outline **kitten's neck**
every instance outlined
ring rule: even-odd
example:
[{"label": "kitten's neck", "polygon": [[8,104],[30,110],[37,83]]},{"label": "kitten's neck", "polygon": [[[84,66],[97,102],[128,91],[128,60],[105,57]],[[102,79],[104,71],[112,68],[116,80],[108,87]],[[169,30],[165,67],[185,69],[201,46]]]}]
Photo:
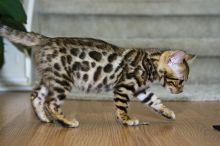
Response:
[{"label": "kitten's neck", "polygon": [[160,57],[162,53],[163,52],[158,51],[158,52],[151,53],[149,54],[149,58],[152,64],[151,63],[153,70],[153,75],[155,80],[159,80],[160,77],[158,71],[158,66]]}]

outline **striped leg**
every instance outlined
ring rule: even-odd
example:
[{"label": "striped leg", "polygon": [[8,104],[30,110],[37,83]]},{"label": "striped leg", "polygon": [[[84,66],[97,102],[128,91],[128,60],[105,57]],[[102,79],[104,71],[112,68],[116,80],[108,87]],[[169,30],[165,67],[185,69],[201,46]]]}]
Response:
[{"label": "striped leg", "polygon": [[[52,118],[54,122],[59,124],[63,126],[64,127],[77,127],[79,126],[79,122],[78,121],[74,119],[75,120],[70,120],[66,119],[60,107],[62,102],[62,100],[64,100],[69,92],[69,90],[68,90],[62,86],[59,86],[58,84],[54,87],[50,87],[50,90],[48,98],[46,102],[45,101],[45,105],[46,113]],[[56,83],[52,84],[55,85]],[[52,82],[51,80],[50,82]]]},{"label": "striped leg", "polygon": [[143,90],[139,92],[134,95],[144,104],[150,107],[154,110],[159,113],[165,117],[169,119],[175,119],[175,115],[173,111],[169,109],[161,103],[161,101],[154,93],[144,90]]},{"label": "striped leg", "polygon": [[135,119],[131,119],[128,115],[128,110],[127,112],[129,99],[128,93],[130,93],[132,92],[127,89],[122,87],[118,87],[114,90],[114,94],[115,98],[114,98],[116,109],[116,116],[119,121],[126,125],[135,126],[135,125],[139,125],[139,120]]},{"label": "striped leg", "polygon": [[34,111],[39,119],[43,122],[51,122],[51,120],[47,117],[45,113],[44,108],[45,99],[48,93],[48,91],[46,87],[42,84],[40,85],[39,85],[35,88],[34,89],[32,93],[32,97],[31,100],[32,106],[34,110]]},{"label": "striped leg", "polygon": [[52,73],[49,69],[47,74],[46,72],[45,75],[43,77],[43,82],[47,88],[48,90],[48,94],[45,101],[44,106],[44,110],[47,116],[54,122],[60,124],[64,127],[77,127],[79,124],[80,123],[76,120],[70,120],[66,119],[60,107],[62,102],[66,97],[69,92],[71,91],[73,83],[72,85],[72,81],[73,82],[70,77],[65,74],[62,74],[62,76],[57,74],[56,75]]}]

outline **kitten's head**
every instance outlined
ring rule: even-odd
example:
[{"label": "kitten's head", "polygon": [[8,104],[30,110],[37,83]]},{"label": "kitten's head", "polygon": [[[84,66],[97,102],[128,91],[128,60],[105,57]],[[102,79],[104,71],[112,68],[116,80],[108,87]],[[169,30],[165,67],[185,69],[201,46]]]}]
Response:
[{"label": "kitten's head", "polygon": [[184,83],[188,78],[189,72],[189,67],[188,62],[195,58],[195,55],[187,54],[186,52],[178,50],[172,50],[168,51],[164,51],[161,55],[158,63],[158,67],[157,69],[160,79],[161,84],[172,93],[175,94],[181,93],[183,91]]}]

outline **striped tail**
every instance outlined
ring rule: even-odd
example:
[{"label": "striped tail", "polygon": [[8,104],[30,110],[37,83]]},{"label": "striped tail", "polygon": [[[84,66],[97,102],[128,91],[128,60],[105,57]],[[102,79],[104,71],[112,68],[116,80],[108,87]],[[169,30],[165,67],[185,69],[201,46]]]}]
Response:
[{"label": "striped tail", "polygon": [[47,37],[44,36],[36,33],[30,32],[25,32],[17,30],[16,30],[5,25],[3,25],[0,21],[0,36],[4,37],[5,38],[14,43],[17,43],[25,46],[32,47],[41,45],[46,43],[47,41]]}]

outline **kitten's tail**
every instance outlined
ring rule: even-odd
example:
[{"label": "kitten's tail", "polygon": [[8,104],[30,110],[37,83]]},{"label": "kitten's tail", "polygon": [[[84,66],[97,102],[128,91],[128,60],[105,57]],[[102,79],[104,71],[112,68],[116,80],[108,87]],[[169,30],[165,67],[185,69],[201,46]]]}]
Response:
[{"label": "kitten's tail", "polygon": [[5,38],[14,43],[17,43],[25,46],[32,47],[41,45],[46,43],[48,39],[48,38],[42,35],[36,33],[30,32],[25,32],[14,29],[9,27],[5,25],[0,22],[0,36],[1,36]]}]

